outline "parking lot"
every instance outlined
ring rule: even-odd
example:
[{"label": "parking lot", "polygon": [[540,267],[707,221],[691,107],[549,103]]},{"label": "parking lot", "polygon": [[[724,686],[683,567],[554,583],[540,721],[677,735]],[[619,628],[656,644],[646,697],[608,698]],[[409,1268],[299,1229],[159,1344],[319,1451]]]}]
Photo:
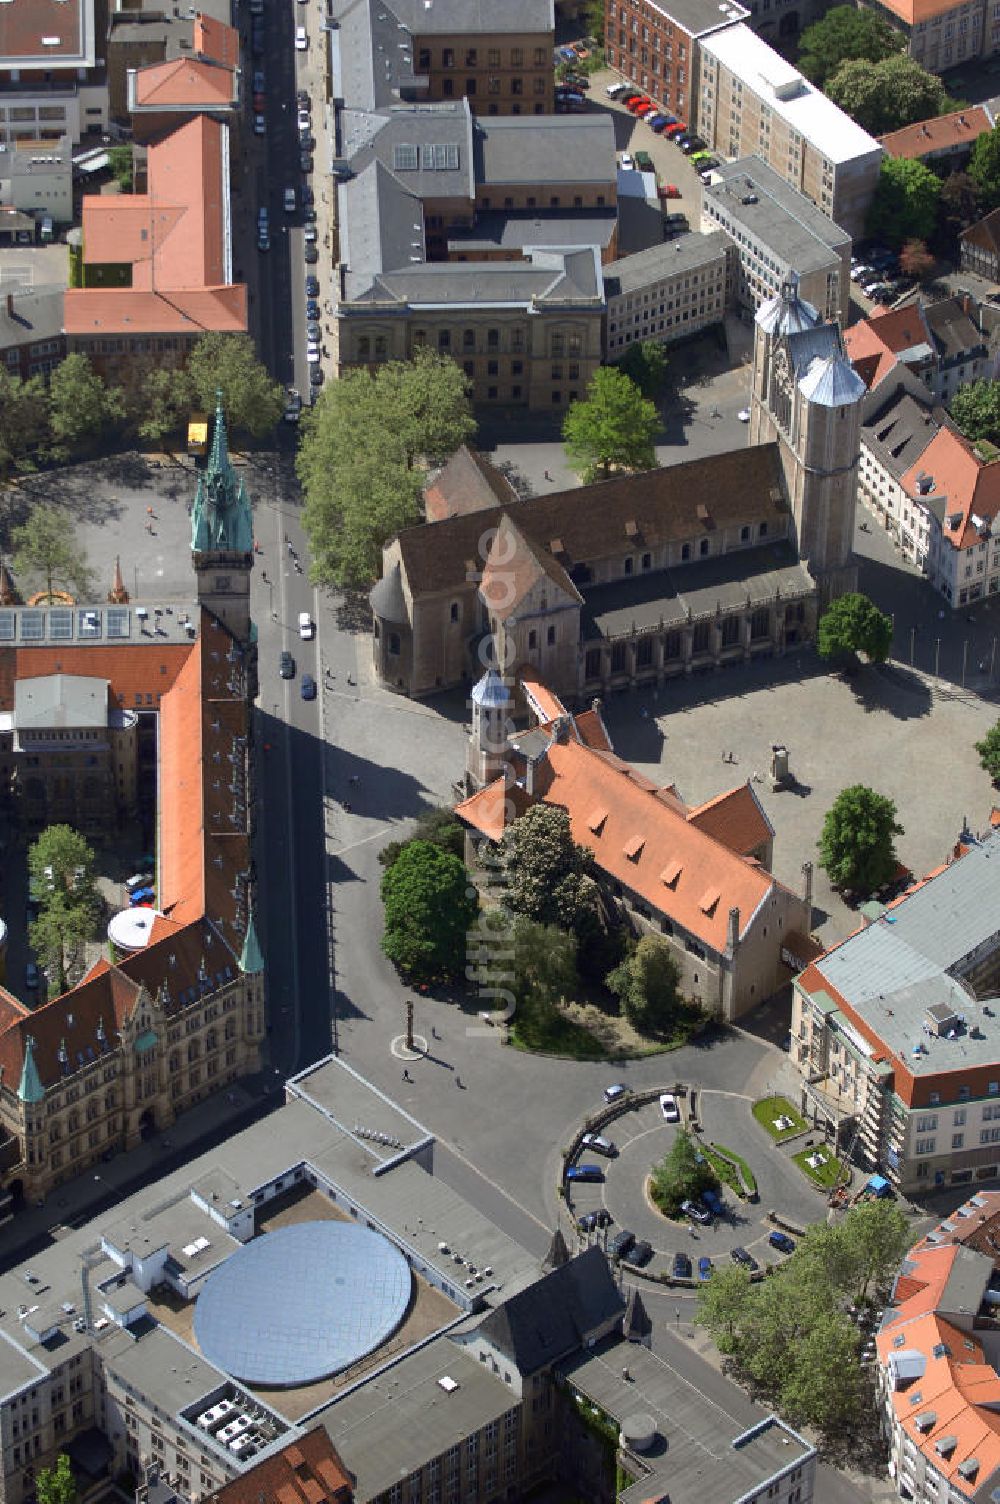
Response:
[{"label": "parking lot", "polygon": [[702,1089],[699,1093],[699,1118],[705,1142],[736,1146],[747,1159],[758,1183],[756,1200],[743,1201],[728,1187],[721,1188],[724,1214],[701,1226],[688,1219],[673,1221],[660,1213],[648,1195],[647,1178],[652,1167],[666,1157],[678,1128],[664,1119],[658,1100],[624,1106],[622,1113],[601,1130],[618,1150],[612,1158],[582,1147],[575,1162],[600,1166],[603,1182],[574,1181],[568,1187],[568,1205],[577,1221],[603,1208],[611,1215],[610,1223],[582,1236],[606,1246],[625,1228],[654,1250],[645,1270],[653,1278],[671,1273],[675,1253],[687,1254],[697,1279],[699,1257],[707,1256],[716,1264],[729,1264],[733,1247],[744,1247],[762,1267],[782,1262],[785,1255],[767,1242],[774,1224],[768,1221],[767,1211],[774,1210],[797,1225],[821,1219],[826,1204],[786,1153],[776,1148],[751,1115],[751,1098],[734,1093]]}]

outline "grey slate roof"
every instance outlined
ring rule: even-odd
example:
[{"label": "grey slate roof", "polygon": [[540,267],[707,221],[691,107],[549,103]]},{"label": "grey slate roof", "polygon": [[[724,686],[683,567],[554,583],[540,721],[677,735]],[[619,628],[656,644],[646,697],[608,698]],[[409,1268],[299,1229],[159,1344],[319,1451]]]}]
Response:
[{"label": "grey slate roof", "polygon": [[544,116],[504,116],[477,118],[475,127],[476,177],[482,187],[532,183],[614,184],[616,176],[614,127],[610,113],[600,112],[595,114]]},{"label": "grey slate roof", "polygon": [[862,443],[877,456],[883,466],[898,480],[914,465],[938,431],[944,417],[943,408],[931,409],[920,404],[910,393],[898,391],[862,423]]},{"label": "grey slate roof", "polygon": [[[848,938],[815,963],[817,971],[915,1076],[989,1064],[1000,1058],[1000,1022],[995,1005],[989,1014],[959,979],[961,962],[1000,930],[1000,831],[991,833],[873,923]],[[936,1002],[948,1003],[966,1022],[952,1039],[929,1034],[922,1028],[927,1007]]]},{"label": "grey slate roof", "polygon": [[422,265],[424,252],[423,215],[419,199],[407,192],[396,177],[379,161],[374,161],[362,175],[340,185],[343,206],[339,218],[341,230],[341,256],[346,269],[344,277],[344,299],[350,301],[365,296],[382,270],[409,265],[411,256]]},{"label": "grey slate roof", "polygon": [[613,1279],[605,1253],[595,1245],[551,1272],[489,1313],[479,1325],[479,1334],[515,1365],[522,1376],[531,1375],[584,1347],[587,1336],[600,1331],[617,1316],[624,1314],[625,1303]]},{"label": "grey slate roof", "polygon": [[865,384],[844,356],[839,355],[823,358],[815,358],[806,373],[799,382],[799,388],[805,398],[817,405],[833,408],[861,401],[868,392]]},{"label": "grey slate roof", "polygon": [[37,287],[30,290],[17,290],[12,293],[12,306],[9,312],[6,299],[0,300],[0,350],[45,340],[61,338],[63,333],[64,301],[65,289],[60,287]]},{"label": "grey slate roof", "polygon": [[[515,305],[529,308],[534,302],[560,306],[603,307],[603,287],[596,247],[566,252],[527,247],[526,254],[531,260],[519,262],[445,263],[418,263],[407,269],[386,271],[375,278],[363,299],[356,296],[354,301],[367,305],[414,307]],[[342,302],[342,313],[350,310]]]},{"label": "grey slate roof", "polygon": [[[473,172],[472,119],[467,100],[428,104],[397,105],[389,110],[382,127],[367,144],[351,158],[351,168],[360,173],[371,159],[376,158],[394,175],[407,192],[418,197],[472,199],[475,194],[475,181]],[[433,148],[450,149],[454,167],[432,166],[441,156]]]},{"label": "grey slate roof", "polygon": [[398,561],[390,571],[379,580],[370,592],[369,599],[374,614],[386,622],[398,624],[406,623],[408,617],[406,603],[401,583],[401,573]]},{"label": "grey slate roof", "polygon": [[449,231],[448,251],[467,254],[481,251],[514,250],[523,252],[524,246],[538,244],[542,238],[548,247],[566,249],[596,245],[602,250],[610,244],[617,226],[617,213],[614,208],[571,210],[477,211],[474,226],[456,228]]},{"label": "grey slate roof", "polygon": [[719,166],[712,175],[722,179],[705,187],[703,197],[704,211],[710,215],[712,210],[725,216],[768,250],[780,268],[789,267],[802,274],[829,266],[837,253],[850,247],[850,236],[808,199],[789,184],[759,157],[753,155]]},{"label": "grey slate roof", "polygon": [[623,257],[604,265],[605,292],[608,298],[632,293],[677,274],[708,267],[725,258],[728,239],[721,230],[706,234],[692,231],[667,242],[661,242],[629,256]]},{"label": "grey slate roof", "polygon": [[941,1314],[973,1316],[978,1312],[993,1273],[994,1261],[992,1257],[970,1248],[959,1247],[936,1308]]},{"label": "grey slate roof", "polygon": [[938,354],[944,361],[985,354],[987,342],[965,310],[962,298],[952,297],[923,307],[923,315],[934,339]]},{"label": "grey slate roof", "polygon": [[14,725],[17,730],[42,731],[61,728],[107,728],[109,719],[108,708],[108,682],[104,678],[57,674],[40,677],[17,679],[14,693]]},{"label": "grey slate roof", "polygon": [[394,13],[394,8],[380,0],[333,0],[328,9],[338,24],[329,34],[331,51],[334,95],[359,110],[371,110],[396,102],[402,88],[412,87],[415,79],[412,36]]},{"label": "grey slate roof", "polygon": [[406,24],[415,35],[482,34],[550,32],[554,29],[554,0],[430,0],[393,0],[392,9],[402,23]]}]

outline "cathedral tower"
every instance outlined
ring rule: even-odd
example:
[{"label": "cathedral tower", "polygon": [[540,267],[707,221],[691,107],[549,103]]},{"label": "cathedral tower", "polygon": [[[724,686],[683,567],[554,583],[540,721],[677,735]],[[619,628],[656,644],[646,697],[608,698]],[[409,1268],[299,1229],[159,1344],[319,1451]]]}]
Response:
[{"label": "cathedral tower", "polygon": [[783,284],[780,293],[760,306],[756,316],[751,404],[750,443],[778,443],[792,510],[798,551],[819,587],[822,604],[856,587],[856,567],[852,555],[860,439],[861,405],[867,390],[845,355],[838,326],[821,322],[816,309],[799,297],[797,279],[793,276]]},{"label": "cathedral tower", "polygon": [[237,476],[228,453],[227,435],[220,391],[217,396],[213,441],[205,470],[199,477],[192,513],[192,551],[197,580],[198,601],[220,619],[240,645],[247,645],[251,635],[250,602],[250,577],[254,556],[253,525],[251,507],[242,478]]}]

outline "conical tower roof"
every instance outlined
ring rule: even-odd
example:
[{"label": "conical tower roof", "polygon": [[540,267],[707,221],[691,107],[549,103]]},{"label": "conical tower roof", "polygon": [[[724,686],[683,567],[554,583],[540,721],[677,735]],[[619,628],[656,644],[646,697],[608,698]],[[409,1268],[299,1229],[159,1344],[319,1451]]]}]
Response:
[{"label": "conical tower roof", "polygon": [[557,1228],[552,1237],[549,1248],[542,1263],[543,1270],[549,1271],[559,1268],[568,1262],[570,1257],[568,1248],[561,1230]]},{"label": "conical tower roof", "polygon": [[253,555],[253,528],[251,508],[243,481],[236,473],[229,455],[221,389],[218,393],[212,445],[205,470],[199,478],[192,514],[192,550],[197,553],[226,552]]},{"label": "conical tower roof", "polygon": [[120,556],[116,555],[113,581],[112,586],[108,593],[107,599],[110,604],[127,604],[129,600],[129,594],[125,586],[120,563]]},{"label": "conical tower roof", "polygon": [[261,974],[264,970],[264,960],[257,934],[252,911],[249,915],[245,936],[238,963],[241,971],[245,974]]},{"label": "conical tower roof", "polygon": [[32,1036],[28,1035],[26,1040],[21,1078],[18,1090],[18,1099],[27,1104],[38,1104],[44,1100],[45,1092],[39,1076],[34,1056],[34,1041]]},{"label": "conical tower roof", "polygon": [[767,333],[773,335],[789,335],[813,328],[820,322],[819,313],[813,305],[799,296],[799,276],[794,272],[783,282],[779,293],[762,303],[755,317],[755,323]]},{"label": "conical tower roof", "polygon": [[648,1343],[652,1330],[652,1324],[637,1287],[631,1287],[628,1297],[623,1322],[622,1333],[627,1340],[640,1343]]},{"label": "conical tower roof", "polygon": [[472,689],[472,701],[485,709],[504,708],[510,704],[510,693],[495,669],[489,668]]}]

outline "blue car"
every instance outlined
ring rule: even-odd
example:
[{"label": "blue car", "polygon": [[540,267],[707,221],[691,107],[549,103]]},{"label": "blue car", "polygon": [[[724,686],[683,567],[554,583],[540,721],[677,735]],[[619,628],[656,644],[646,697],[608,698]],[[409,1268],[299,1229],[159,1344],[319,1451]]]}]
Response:
[{"label": "blue car", "polygon": [[701,1193],[701,1199],[712,1213],[716,1216],[722,1216],[725,1209],[722,1201],[717,1192],[713,1189],[704,1189]]},{"label": "blue car", "polygon": [[657,133],[662,132],[669,121],[663,116],[658,114],[648,118],[647,123],[653,131]]},{"label": "blue car", "polygon": [[789,1254],[795,1251],[796,1244],[794,1240],[784,1232],[775,1230],[770,1232],[768,1239],[769,1244],[784,1253]]},{"label": "blue car", "polygon": [[570,1182],[604,1182],[604,1173],[601,1167],[595,1164],[585,1163],[567,1167],[565,1174],[565,1179]]},{"label": "blue car", "polygon": [[315,700],[317,691],[316,683],[313,677],[308,674],[304,674],[300,683],[300,691],[302,699],[308,701]]},{"label": "blue car", "polygon": [[698,1261],[698,1270],[699,1280],[706,1283],[712,1276],[714,1272],[714,1266],[710,1257],[706,1256],[701,1256]]},{"label": "blue car", "polygon": [[129,900],[130,906],[137,906],[146,904],[151,902],[155,896],[153,887],[145,887],[137,890],[129,895]]}]

